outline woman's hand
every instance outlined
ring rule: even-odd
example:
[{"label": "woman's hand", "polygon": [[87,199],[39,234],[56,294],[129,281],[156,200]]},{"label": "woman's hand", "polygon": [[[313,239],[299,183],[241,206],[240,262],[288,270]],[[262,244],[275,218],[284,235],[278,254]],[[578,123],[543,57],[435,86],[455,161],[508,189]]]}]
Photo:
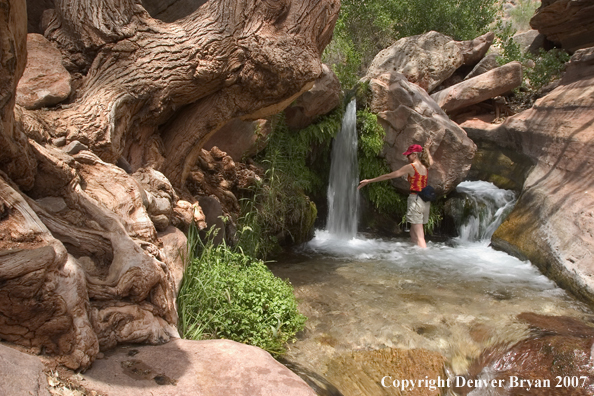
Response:
[{"label": "woman's hand", "polygon": [[426,141],[424,145],[424,148],[428,149],[432,146],[433,142],[431,137],[429,137]]},{"label": "woman's hand", "polygon": [[365,179],[361,181],[360,182],[357,188],[359,190],[366,185],[370,183],[370,180],[369,179]]}]

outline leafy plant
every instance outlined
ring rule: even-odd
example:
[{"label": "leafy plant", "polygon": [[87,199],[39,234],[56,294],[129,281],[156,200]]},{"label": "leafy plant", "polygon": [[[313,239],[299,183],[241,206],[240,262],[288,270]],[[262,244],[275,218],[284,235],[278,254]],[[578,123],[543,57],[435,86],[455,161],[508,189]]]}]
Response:
[{"label": "leafy plant", "polygon": [[279,118],[269,138],[267,147],[262,156],[256,159],[266,168],[266,177],[264,183],[254,189],[252,197],[242,199],[242,215],[240,219],[238,244],[247,254],[265,259],[268,255],[280,250],[280,243],[287,239],[294,243],[300,243],[306,241],[317,216],[317,208],[307,195],[317,194],[326,188],[329,168],[328,154],[331,140],[340,127],[343,110],[337,109],[316,123],[298,132],[289,130],[283,117]]},{"label": "leafy plant", "polygon": [[[360,180],[373,178],[391,171],[385,160],[381,155],[384,143],[385,132],[382,126],[377,122],[377,116],[366,109],[357,111],[357,127],[359,138],[358,144]],[[379,212],[398,216],[406,211],[406,197],[397,193],[391,185],[389,181],[369,184],[362,192]]]},{"label": "leafy plant", "polygon": [[501,53],[498,59],[498,63],[502,65],[514,61],[518,61],[522,63],[523,67],[523,76],[522,89],[516,89],[516,100],[526,106],[530,106],[539,93],[542,88],[561,76],[562,71],[564,70],[565,64],[570,58],[569,54],[564,50],[555,48],[547,51],[541,48],[538,54],[536,55],[529,52],[523,53],[519,45],[513,38],[516,31],[511,24],[499,22],[496,29],[496,45],[501,49]]},{"label": "leafy plant", "polygon": [[511,20],[513,25],[516,30],[521,31],[529,30],[530,26],[529,21],[534,15],[536,10],[540,5],[542,1],[536,0],[519,0],[516,6],[510,9],[509,14]]},{"label": "leafy plant", "polygon": [[178,298],[179,326],[182,337],[192,339],[203,339],[224,338],[260,347],[275,355],[283,353],[285,343],[294,337],[297,332],[303,329],[306,318],[298,310],[292,287],[290,283],[274,276],[262,261],[254,259],[240,251],[234,251],[223,244],[216,246],[209,242],[205,246],[197,237],[195,227],[188,236],[190,255]]}]

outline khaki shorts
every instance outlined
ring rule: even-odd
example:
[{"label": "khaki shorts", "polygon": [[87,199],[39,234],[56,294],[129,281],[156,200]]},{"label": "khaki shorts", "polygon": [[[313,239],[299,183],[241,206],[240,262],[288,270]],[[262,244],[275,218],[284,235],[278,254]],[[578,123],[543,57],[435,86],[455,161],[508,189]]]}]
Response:
[{"label": "khaki shorts", "polygon": [[410,194],[407,201],[407,208],[406,219],[408,223],[415,224],[426,224],[428,221],[430,209],[430,202],[426,202],[421,199],[417,194]]}]

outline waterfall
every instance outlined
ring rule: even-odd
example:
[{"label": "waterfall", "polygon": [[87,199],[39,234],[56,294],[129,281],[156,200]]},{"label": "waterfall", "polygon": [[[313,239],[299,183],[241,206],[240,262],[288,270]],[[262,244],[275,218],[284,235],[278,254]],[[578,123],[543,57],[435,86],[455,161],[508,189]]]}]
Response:
[{"label": "waterfall", "polygon": [[489,241],[495,231],[511,211],[516,202],[516,198],[513,191],[500,189],[491,183],[483,181],[475,181],[471,182],[463,182],[458,185],[456,190],[465,196],[465,199],[455,201],[452,208],[457,218],[459,235],[461,241],[475,242],[476,241]]},{"label": "waterfall", "polygon": [[358,181],[356,110],[356,102],[354,98],[348,105],[343,119],[341,129],[333,141],[328,191],[328,204],[329,212],[327,222],[327,231],[332,234],[345,239],[355,238],[357,231],[359,197],[357,189]]}]

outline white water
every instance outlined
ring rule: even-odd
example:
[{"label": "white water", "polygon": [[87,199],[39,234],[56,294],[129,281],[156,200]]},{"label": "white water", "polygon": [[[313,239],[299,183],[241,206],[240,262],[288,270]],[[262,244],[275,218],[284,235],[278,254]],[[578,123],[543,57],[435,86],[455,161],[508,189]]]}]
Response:
[{"label": "white water", "polygon": [[[487,348],[516,342],[528,336],[528,326],[515,318],[522,312],[580,317],[591,312],[543,275],[528,261],[522,261],[503,252],[493,250],[487,245],[491,234],[513,206],[513,195],[483,182],[463,183],[459,191],[469,195],[468,201],[476,203],[482,214],[470,216],[460,224],[464,236],[445,243],[429,242],[426,250],[415,246],[406,238],[385,240],[355,237],[346,240],[327,230],[318,230],[314,239],[299,250],[300,255],[286,263],[280,262],[270,267],[276,275],[291,280],[300,303],[300,310],[309,318],[304,336],[291,347],[286,359],[315,372],[323,373],[335,356],[348,356],[354,350],[377,350],[388,347],[405,349],[422,348],[442,353],[455,373],[464,373],[468,368],[468,364]],[[479,340],[472,335],[480,328],[489,336]],[[351,382],[350,374],[346,372],[340,382]]]},{"label": "white water", "polygon": [[330,173],[328,191],[328,206],[329,212],[327,222],[327,230],[339,239],[349,239],[355,237],[357,230],[359,199],[357,188],[358,180],[357,145],[356,116],[356,102],[354,98],[347,106],[340,131],[334,140],[332,149]]},{"label": "white water", "polygon": [[462,213],[464,212],[464,206],[468,206],[472,214],[464,219],[459,219],[458,229],[461,241],[481,241],[488,243],[491,237],[495,231],[511,211],[516,203],[516,198],[513,191],[500,189],[491,183],[483,181],[461,182],[457,187],[456,191],[465,195],[466,199],[463,201],[456,201],[460,204],[457,209]]}]

